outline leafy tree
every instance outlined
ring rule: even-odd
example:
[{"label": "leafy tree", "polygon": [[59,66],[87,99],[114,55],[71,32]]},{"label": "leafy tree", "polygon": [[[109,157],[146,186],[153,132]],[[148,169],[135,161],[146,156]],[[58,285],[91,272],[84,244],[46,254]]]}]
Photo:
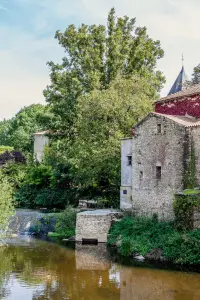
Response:
[{"label": "leafy tree", "polygon": [[78,29],[73,25],[68,26],[64,33],[57,31],[55,37],[64,49],[66,54],[61,64],[56,64],[52,62],[48,62],[51,72],[51,83],[44,92],[47,103],[49,103],[54,115],[51,125],[52,129],[56,129],[63,133],[71,138],[74,133],[74,125],[76,121],[76,108],[77,100],[80,96],[95,90],[100,90],[108,88],[111,82],[119,76],[124,76],[129,77],[136,73],[141,76],[151,80],[154,87],[157,91],[161,88],[164,78],[160,71],[155,71],[157,60],[163,57],[163,51],[160,46],[160,42],[152,39],[147,35],[147,31],[145,27],[136,27],[135,23],[135,19],[129,19],[127,16],[118,18],[116,17],[114,7],[109,13],[107,22],[107,26],[99,25],[87,25],[83,24]]},{"label": "leafy tree", "polygon": [[2,120],[4,121],[0,121],[0,145],[2,145],[9,146],[10,144],[10,135],[9,133],[11,125],[11,120]]},{"label": "leafy tree", "polygon": [[[8,145],[14,147],[15,150],[19,150],[28,153],[33,153],[33,134],[38,131],[49,127],[48,123],[51,116],[47,107],[40,104],[34,104],[27,107],[25,107],[18,112],[15,117],[8,121],[2,121],[5,123],[0,124],[0,141],[4,142],[3,146],[4,145]],[[5,135],[7,135],[7,139],[5,139]],[[8,124],[8,128],[6,129],[7,124]]]},{"label": "leafy tree", "polygon": [[199,84],[200,82],[200,64],[194,68],[192,76],[192,84]]},{"label": "leafy tree", "polygon": [[101,186],[118,185],[120,182],[120,139],[131,135],[131,127],[136,123],[150,111],[152,110],[154,101],[156,94],[150,83],[145,79],[141,79],[138,75],[128,79],[117,79],[110,84],[107,90],[95,90],[80,97],[77,108],[78,118],[76,130],[77,136],[72,146],[67,149],[63,146],[63,159],[66,155],[66,161],[70,162],[73,170],[74,177],[77,182],[86,185],[103,185]]},{"label": "leafy tree", "polygon": [[1,192],[0,199],[0,230],[4,229],[7,226],[9,218],[11,217],[14,211],[13,206],[12,195],[13,191],[12,187],[9,183],[7,179],[0,174],[0,188]]}]

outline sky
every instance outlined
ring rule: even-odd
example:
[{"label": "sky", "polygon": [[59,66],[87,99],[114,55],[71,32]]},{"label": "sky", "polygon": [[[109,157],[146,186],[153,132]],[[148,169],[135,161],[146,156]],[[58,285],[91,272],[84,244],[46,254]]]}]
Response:
[{"label": "sky", "polygon": [[161,45],[165,52],[164,58],[159,61],[158,68],[163,72],[166,77],[167,82],[161,92],[161,96],[166,95],[177,76],[181,68],[182,63],[181,58],[183,52],[184,58],[184,64],[187,75],[190,77],[194,66],[200,64],[200,40],[198,35],[200,26],[200,20],[199,16],[200,8],[200,0],[100,0],[0,0],[0,108],[0,120],[12,117],[23,107],[35,103],[46,103],[43,94],[43,90],[49,83],[49,70],[46,64],[49,61],[60,62],[64,55],[64,51],[58,44],[54,37],[56,30],[64,31],[69,24],[74,24],[78,27],[81,23],[90,24],[105,24],[108,12],[113,7],[115,7],[117,16],[123,16],[136,17],[136,24],[139,26],[146,26],[149,36],[156,40],[161,40]]}]

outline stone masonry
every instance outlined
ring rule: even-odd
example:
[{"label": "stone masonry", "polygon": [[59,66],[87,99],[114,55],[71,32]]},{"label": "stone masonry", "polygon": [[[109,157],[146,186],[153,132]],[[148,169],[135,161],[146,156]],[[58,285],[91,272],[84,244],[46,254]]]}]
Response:
[{"label": "stone masonry", "polygon": [[[189,117],[165,115],[157,113],[151,113],[135,126],[132,141],[132,209],[137,215],[144,216],[151,216],[156,213],[160,219],[174,219],[173,206],[174,194],[184,189],[184,178],[185,174],[191,154],[192,147],[194,148],[195,158],[195,184],[200,186],[200,123],[197,119]],[[121,198],[121,204],[126,198]],[[124,172],[124,166],[121,171]],[[125,206],[123,202],[122,208]],[[124,188],[122,184],[121,189]]]},{"label": "stone masonry", "polygon": [[110,210],[96,210],[92,211],[87,211],[80,213],[77,214],[76,229],[76,241],[78,241],[82,242],[82,239],[96,239],[101,243],[106,243],[107,241],[107,235],[113,221],[121,216],[121,213],[119,212],[114,211]]}]

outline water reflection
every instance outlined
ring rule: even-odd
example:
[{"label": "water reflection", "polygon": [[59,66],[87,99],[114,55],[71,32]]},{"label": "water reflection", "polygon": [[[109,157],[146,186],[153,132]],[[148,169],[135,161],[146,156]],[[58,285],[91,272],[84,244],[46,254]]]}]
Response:
[{"label": "water reflection", "polygon": [[106,299],[115,300],[142,300],[140,299],[155,300],[159,299],[168,300],[195,300],[200,298],[200,275],[149,269],[126,267],[113,263],[111,261],[104,245],[94,246],[87,246],[77,245],[75,251],[72,249],[67,249],[58,245],[30,239],[17,240],[12,240],[9,246],[0,248],[0,299],[13,300],[23,299],[27,300],[31,299],[38,300],[51,299],[62,300],[102,300]]}]

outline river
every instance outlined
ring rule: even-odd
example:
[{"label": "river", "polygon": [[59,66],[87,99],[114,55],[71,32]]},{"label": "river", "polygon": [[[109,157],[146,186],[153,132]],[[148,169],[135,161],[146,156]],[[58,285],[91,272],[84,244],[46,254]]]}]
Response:
[{"label": "river", "polygon": [[59,300],[102,300],[106,299],[113,300],[194,300],[200,299],[200,274],[135,267],[128,267],[112,262],[104,245],[94,246],[88,246],[76,245],[76,249],[71,249],[57,244],[39,240],[28,237],[22,238],[14,238],[7,241],[8,245],[4,247],[0,247],[0,299],[13,300],[42,300],[46,299]]}]

